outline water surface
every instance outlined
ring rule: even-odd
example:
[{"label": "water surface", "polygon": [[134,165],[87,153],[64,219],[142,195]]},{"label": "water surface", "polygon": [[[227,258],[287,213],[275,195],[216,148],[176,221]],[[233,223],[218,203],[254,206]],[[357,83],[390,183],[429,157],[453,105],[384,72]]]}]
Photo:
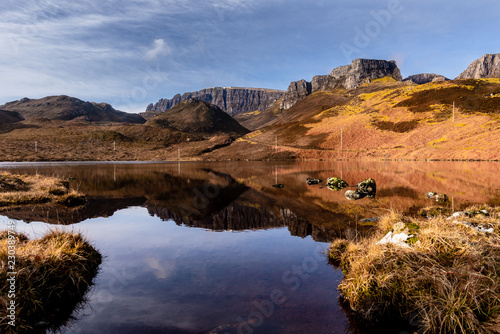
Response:
[{"label": "water surface", "polygon": [[[498,163],[462,162],[458,163],[428,162],[417,163],[373,162],[324,162],[276,163],[253,162],[249,163],[182,163],[178,164],[86,163],[6,164],[0,167],[19,173],[54,175],[71,179],[72,186],[87,194],[88,202],[85,207],[72,210],[49,206],[31,206],[2,212],[3,220],[15,219],[19,230],[36,237],[55,227],[84,232],[105,258],[92,292],[68,326],[61,330],[65,333],[318,333],[360,332],[354,321],[348,318],[339,305],[337,287],[342,277],[342,273],[329,265],[323,253],[332,239],[339,237],[352,238],[369,232],[371,226],[360,224],[360,219],[379,215],[393,209],[415,214],[422,207],[432,204],[424,195],[428,190],[448,194],[454,201],[446,205],[459,208],[472,203],[499,204]],[[343,192],[332,192],[322,185],[308,186],[305,182],[307,177],[326,179],[332,176],[340,176],[352,185],[371,176],[377,181],[377,198],[351,202],[345,199]],[[281,182],[286,188],[276,189],[271,186]]]}]

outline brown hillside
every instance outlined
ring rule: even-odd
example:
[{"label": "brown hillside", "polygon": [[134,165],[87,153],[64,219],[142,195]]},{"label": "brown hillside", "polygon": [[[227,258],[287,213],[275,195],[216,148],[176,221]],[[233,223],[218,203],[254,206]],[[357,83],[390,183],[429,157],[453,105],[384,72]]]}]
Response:
[{"label": "brown hillside", "polygon": [[[310,95],[285,112],[271,125],[247,135],[232,145],[211,154],[206,158],[219,159],[281,159],[290,157],[331,159],[344,158],[356,158],[437,159],[500,159],[500,79],[465,80],[429,83],[422,85],[395,82],[384,78],[356,89],[347,91],[318,92]],[[455,122],[452,117],[454,100],[455,104]],[[275,146],[276,138],[278,142],[277,153]],[[341,128],[342,132],[342,150],[341,145]]]},{"label": "brown hillside", "polygon": [[62,95],[64,96],[51,96],[40,99],[32,99],[24,98],[20,100],[7,103],[0,107],[2,109],[19,113],[25,120],[41,119],[67,121],[72,120],[80,120],[86,122],[113,122],[136,123],[141,124],[146,121],[140,115],[127,113],[115,110],[111,105],[104,103],[85,102],[76,98]]},{"label": "brown hillside", "polygon": [[213,133],[220,132],[224,133],[245,134],[250,131],[242,126],[230,116],[218,107],[207,102],[193,99],[178,104],[172,108],[147,121],[146,125],[163,128],[170,128],[189,133]]}]

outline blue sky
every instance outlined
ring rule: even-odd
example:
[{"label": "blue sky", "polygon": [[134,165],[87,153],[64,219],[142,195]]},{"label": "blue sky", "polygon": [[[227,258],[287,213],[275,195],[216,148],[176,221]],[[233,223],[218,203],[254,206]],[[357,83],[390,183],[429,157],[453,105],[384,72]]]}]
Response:
[{"label": "blue sky", "polygon": [[91,0],[77,2],[64,0],[3,0],[0,6],[0,104],[25,97],[33,98],[64,94],[91,101],[111,103],[114,107],[127,112],[142,112],[149,103],[181,93],[217,86],[236,86],[286,89],[290,81],[302,79],[310,80],[315,74],[328,74],[334,67],[346,65],[356,58],[392,59],[397,61],[403,76],[426,72],[434,72],[453,78],[460,74],[470,63],[484,54],[500,52],[500,2],[496,0],[467,1],[393,0],[185,0]]}]

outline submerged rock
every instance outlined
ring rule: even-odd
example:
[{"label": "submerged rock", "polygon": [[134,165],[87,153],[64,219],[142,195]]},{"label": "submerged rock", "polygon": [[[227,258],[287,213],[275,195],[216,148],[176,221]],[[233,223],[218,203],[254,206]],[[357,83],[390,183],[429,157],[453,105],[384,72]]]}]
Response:
[{"label": "submerged rock", "polygon": [[281,189],[285,187],[283,184],[276,184],[272,185],[272,187]]},{"label": "submerged rock", "polygon": [[315,185],[320,183],[324,180],[319,179],[315,179],[311,178],[308,177],[306,181],[307,184],[310,185]]},{"label": "submerged rock", "polygon": [[327,179],[327,186],[330,190],[337,191],[338,191],[344,188],[349,187],[348,183],[341,179],[341,178],[336,177],[332,177]]},{"label": "submerged rock", "polygon": [[370,178],[367,179],[357,184],[356,188],[356,192],[357,192],[365,195],[362,197],[374,198],[376,194],[376,183],[374,179]]},{"label": "submerged rock", "polygon": [[366,194],[351,190],[347,190],[345,194],[345,197],[349,200],[356,200],[361,199],[367,196],[366,195]]}]

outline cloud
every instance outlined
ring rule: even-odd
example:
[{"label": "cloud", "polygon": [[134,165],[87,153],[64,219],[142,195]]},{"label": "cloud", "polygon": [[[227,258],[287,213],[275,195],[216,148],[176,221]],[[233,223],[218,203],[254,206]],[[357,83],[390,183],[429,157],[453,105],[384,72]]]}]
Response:
[{"label": "cloud", "polygon": [[156,39],[153,43],[152,48],[147,51],[145,57],[148,61],[154,60],[159,56],[163,56],[170,55],[172,52],[170,46],[166,43],[164,39]]}]

